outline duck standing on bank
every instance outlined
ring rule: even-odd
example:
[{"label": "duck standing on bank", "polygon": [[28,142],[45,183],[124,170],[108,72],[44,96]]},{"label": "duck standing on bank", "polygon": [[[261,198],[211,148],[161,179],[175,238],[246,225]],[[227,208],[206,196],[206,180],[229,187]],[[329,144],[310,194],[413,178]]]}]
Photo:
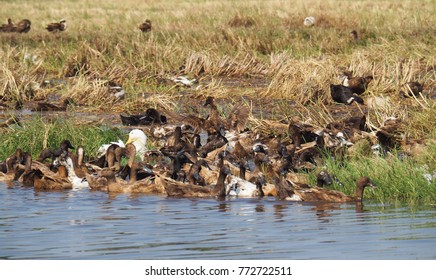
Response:
[{"label": "duck standing on bank", "polygon": [[67,27],[67,24],[65,19],[61,19],[59,22],[55,22],[51,23],[48,24],[45,29],[49,31],[50,32],[54,33],[58,32],[65,31]]}]

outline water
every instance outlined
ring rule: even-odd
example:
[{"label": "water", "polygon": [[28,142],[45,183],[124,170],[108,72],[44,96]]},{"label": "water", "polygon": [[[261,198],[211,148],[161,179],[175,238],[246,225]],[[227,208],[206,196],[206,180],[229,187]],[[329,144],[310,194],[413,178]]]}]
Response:
[{"label": "water", "polygon": [[414,210],[366,203],[363,210],[356,209],[354,204],[325,205],[277,201],[273,198],[255,199],[233,199],[221,201],[210,199],[177,199],[158,196],[136,195],[118,195],[88,191],[36,192],[32,189],[15,186],[9,187],[0,182],[0,259],[334,259],[436,259],[436,209],[430,207]]}]

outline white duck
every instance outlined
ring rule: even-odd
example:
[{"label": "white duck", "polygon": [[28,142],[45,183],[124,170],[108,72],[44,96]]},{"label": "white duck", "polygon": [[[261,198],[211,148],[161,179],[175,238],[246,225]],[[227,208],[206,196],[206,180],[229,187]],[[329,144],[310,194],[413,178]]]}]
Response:
[{"label": "white duck", "polygon": [[136,156],[140,158],[142,160],[144,160],[144,155],[147,150],[146,145],[147,141],[147,137],[143,131],[139,129],[134,129],[129,133],[129,137],[126,143],[126,145],[130,143],[131,143],[135,146],[136,150]]},{"label": "white duck", "polygon": [[65,153],[63,153],[60,157],[56,158],[53,162],[53,165],[56,166],[62,165],[66,167],[68,174],[68,180],[71,182],[73,191],[74,190],[89,189],[89,184],[86,179],[87,178],[80,178],[76,175],[72,159]]},{"label": "white duck", "polygon": [[118,142],[112,142],[109,144],[105,144],[100,147],[98,151],[99,156],[101,156],[105,155],[108,148],[110,146],[114,144],[119,146],[120,147],[124,148],[127,144],[131,143],[135,146],[136,150],[136,156],[140,158],[142,160],[144,160],[144,155],[147,150],[146,145],[147,141],[147,137],[143,131],[139,129],[134,129],[129,133],[129,137],[126,143],[125,144],[122,140],[118,140]]},{"label": "white duck", "polygon": [[263,192],[254,184],[248,181],[244,180],[239,177],[233,175],[228,177],[228,183],[226,186],[226,192],[228,196],[247,197],[256,197],[263,196]]}]

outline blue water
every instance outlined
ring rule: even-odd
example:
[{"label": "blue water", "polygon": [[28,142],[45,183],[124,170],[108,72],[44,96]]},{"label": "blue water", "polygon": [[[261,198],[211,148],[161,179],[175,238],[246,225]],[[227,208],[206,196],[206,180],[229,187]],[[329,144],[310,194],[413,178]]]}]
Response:
[{"label": "blue water", "polygon": [[16,186],[8,187],[0,182],[0,259],[436,259],[436,210],[433,206],[412,210],[405,207],[382,206],[366,202],[362,211],[353,204],[312,204],[278,201],[274,198],[254,199],[233,199],[221,201],[212,199],[177,199],[158,196],[136,195],[114,195],[102,192],[85,191],[37,192],[32,189]]}]

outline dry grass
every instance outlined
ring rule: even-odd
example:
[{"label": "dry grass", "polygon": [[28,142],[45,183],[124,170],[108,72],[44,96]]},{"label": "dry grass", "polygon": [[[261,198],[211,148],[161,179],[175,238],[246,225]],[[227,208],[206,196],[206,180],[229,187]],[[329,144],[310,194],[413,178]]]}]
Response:
[{"label": "dry grass", "polygon": [[[122,112],[139,112],[150,106],[178,110],[183,98],[199,98],[210,95],[235,101],[246,97],[250,100],[268,99],[293,101],[294,106],[282,105],[267,110],[281,113],[274,116],[278,120],[295,116],[321,126],[333,120],[329,87],[330,83],[339,83],[338,77],[345,69],[357,75],[374,75],[374,80],[370,85],[365,98],[379,98],[375,106],[356,109],[368,112],[369,123],[374,129],[381,126],[386,117],[396,116],[403,121],[410,137],[429,137],[434,131],[434,98],[436,87],[435,27],[434,1],[319,1],[164,1],[137,1],[131,0],[102,2],[98,1],[65,1],[60,5],[53,6],[51,1],[23,1],[2,2],[0,20],[5,23],[9,16],[15,21],[25,18],[32,20],[32,30],[26,34],[12,34],[0,33],[0,98],[10,103],[44,99],[53,94],[72,97],[80,106],[75,110]],[[403,84],[416,79],[425,85],[424,97],[400,99],[398,94]],[[162,84],[160,80],[181,74],[199,78],[200,85],[198,89],[176,87],[170,84]],[[67,32],[51,35],[43,28],[46,24],[64,17],[68,24]],[[126,91],[126,98],[122,100],[114,99],[108,92],[107,83],[120,84]],[[138,24],[148,18],[153,22],[153,31],[143,34],[137,28]],[[302,23],[304,18],[310,15],[316,18],[315,26],[305,27]],[[350,30],[356,30],[360,38],[357,44],[350,36]],[[254,107],[253,116],[259,118],[264,114]],[[43,86],[46,80],[61,81],[50,86]],[[266,81],[260,85],[246,81]]]}]

